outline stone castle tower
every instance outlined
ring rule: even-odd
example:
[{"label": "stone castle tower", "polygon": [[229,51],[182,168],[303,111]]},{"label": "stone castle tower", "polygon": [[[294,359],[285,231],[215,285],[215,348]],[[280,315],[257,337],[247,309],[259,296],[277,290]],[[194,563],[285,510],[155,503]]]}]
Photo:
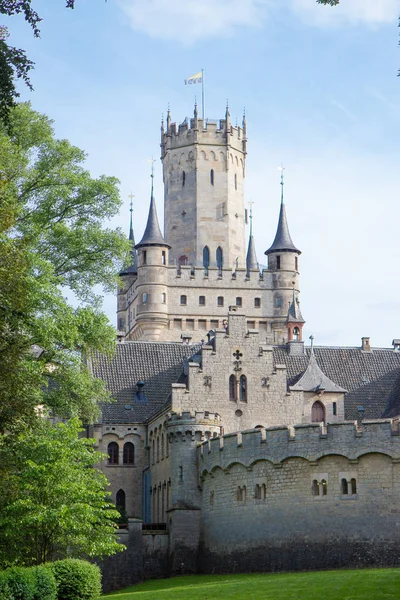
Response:
[{"label": "stone castle tower", "polygon": [[166,122],[161,124],[161,158],[163,167],[165,224],[163,236],[159,224],[152,184],[148,221],[141,241],[135,245],[132,222],[129,236],[132,241],[131,264],[121,272],[121,287],[118,294],[118,327],[120,340],[201,341],[210,329],[224,329],[230,305],[246,316],[248,329],[258,329],[269,344],[301,339],[304,322],[299,308],[299,257],[301,253],[293,243],[289,231],[283,195],[283,175],[280,213],[275,239],[267,251],[268,267],[260,270],[256,255],[250,210],[250,230],[246,252],[246,225],[248,217],[244,199],[244,187],[247,147],[247,129],[245,115],[241,127],[232,125],[228,106],[220,122],[200,119],[196,104],[193,118],[178,125],[172,122],[169,109]]}]

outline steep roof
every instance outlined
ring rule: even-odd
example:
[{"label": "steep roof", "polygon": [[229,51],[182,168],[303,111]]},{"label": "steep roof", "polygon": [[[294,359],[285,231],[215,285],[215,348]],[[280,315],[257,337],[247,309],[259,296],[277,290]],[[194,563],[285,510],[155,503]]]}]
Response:
[{"label": "steep roof", "polygon": [[317,363],[314,352],[311,352],[308,365],[305,371],[291,387],[292,390],[302,390],[312,392],[320,391],[343,393],[347,391],[339,386],[323,373]]},{"label": "steep roof", "polygon": [[[113,397],[116,402],[102,406],[102,421],[114,423],[139,423],[144,422],[163,407],[170,396],[172,383],[176,383],[183,375],[185,361],[199,350],[200,344],[188,345],[172,342],[124,342],[117,345],[115,356],[110,360],[101,355],[91,361],[94,375],[104,380]],[[143,381],[145,385],[141,388],[141,392],[147,401],[143,401],[143,396],[137,396],[139,381]]]},{"label": "steep roof", "polygon": [[127,275],[137,275],[137,252],[135,248],[135,242],[133,229],[132,218],[132,209],[131,207],[130,228],[129,235],[129,239],[131,243],[131,248],[130,252],[131,258],[130,264],[125,268],[122,269],[119,274],[120,276]]},{"label": "steep roof", "polygon": [[[313,347],[317,363],[325,375],[338,385],[349,391],[345,396],[345,418],[350,420],[355,419],[369,419],[380,418],[385,409],[386,403],[398,376],[400,371],[400,352],[395,352],[391,349],[373,348],[371,352],[364,352],[360,348],[338,347]],[[287,354],[286,346],[280,346],[273,349],[275,364],[285,364],[287,368],[288,386],[297,383],[300,374],[305,372],[309,362],[310,348],[305,348],[305,354],[300,356]],[[365,410],[359,410],[360,406]]]},{"label": "steep roof", "polygon": [[267,255],[273,252],[295,252],[301,254],[300,250],[295,247],[291,238],[288,225],[286,214],[285,204],[282,202],[280,207],[280,211],[277,230],[273,243],[269,249],[265,251],[266,256]]},{"label": "steep roof", "polygon": [[391,418],[400,415],[400,371],[395,381],[391,391],[389,395],[385,409],[382,415],[382,418]]},{"label": "steep roof", "polygon": [[251,270],[252,269],[258,269],[258,264],[253,235],[252,234],[249,236],[248,251],[247,249],[246,264],[246,268],[247,272]]},{"label": "steep roof", "polygon": [[295,298],[295,293],[293,289],[293,297],[292,301],[289,306],[288,313],[286,321],[288,323],[305,323],[305,321],[302,316],[299,303],[296,297]]},{"label": "steep roof", "polygon": [[147,223],[145,231],[141,241],[135,246],[136,249],[145,246],[164,246],[170,248],[170,246],[165,241],[160,228],[157,213],[155,201],[153,194],[151,194],[151,198],[149,211]]}]

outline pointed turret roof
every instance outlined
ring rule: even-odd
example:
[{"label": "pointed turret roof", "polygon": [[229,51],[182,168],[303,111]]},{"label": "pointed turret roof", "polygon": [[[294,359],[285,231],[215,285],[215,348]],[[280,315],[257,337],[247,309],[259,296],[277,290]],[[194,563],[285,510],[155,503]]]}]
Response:
[{"label": "pointed turret roof", "polygon": [[301,251],[295,247],[291,238],[288,225],[284,200],[283,189],[284,185],[283,174],[283,168],[282,166],[281,185],[281,204],[279,217],[277,230],[273,244],[271,246],[265,253],[267,255],[273,252],[295,252],[301,255]]},{"label": "pointed turret roof", "polygon": [[135,248],[135,242],[133,228],[133,218],[132,220],[133,205],[132,200],[133,196],[131,193],[130,214],[130,222],[129,239],[131,242],[131,251],[130,249],[131,260],[129,266],[128,266],[120,271],[119,275],[123,276],[124,275],[133,275],[137,274],[137,252]]},{"label": "pointed turret roof", "polygon": [[318,392],[318,391],[327,392],[346,393],[348,391],[335,383],[323,373],[317,363],[313,348],[312,346],[308,365],[306,369],[294,385],[290,386],[291,390],[295,391]]},{"label": "pointed turret roof", "polygon": [[305,321],[302,316],[299,303],[295,295],[295,292],[293,288],[293,297],[292,301],[289,306],[288,313],[286,321],[286,323],[305,323]]},{"label": "pointed turret roof", "polygon": [[152,180],[151,189],[151,196],[149,212],[146,226],[145,231],[141,240],[135,247],[137,249],[143,246],[164,246],[170,248],[170,246],[166,242],[161,232],[158,219],[155,201],[154,196],[153,181],[154,177],[153,166],[151,176]]},{"label": "pointed turret roof", "polygon": [[252,211],[252,207],[250,207],[250,231],[248,247],[246,259],[246,270],[248,274],[251,269],[258,269],[259,267],[255,248],[254,239],[252,231],[252,217],[253,219]]}]

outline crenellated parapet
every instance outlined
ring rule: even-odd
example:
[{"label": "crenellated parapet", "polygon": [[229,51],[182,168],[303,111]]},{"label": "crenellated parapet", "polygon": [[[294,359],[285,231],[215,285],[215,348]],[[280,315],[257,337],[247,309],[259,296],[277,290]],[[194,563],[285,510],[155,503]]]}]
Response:
[{"label": "crenellated parapet", "polygon": [[170,441],[179,441],[202,442],[217,436],[221,434],[221,419],[219,413],[210,413],[206,411],[198,411],[192,412],[187,411],[180,413],[172,413],[168,415],[166,422],[167,431]]},{"label": "crenellated parapet", "polygon": [[338,423],[325,425],[317,423],[284,427],[260,428],[226,435],[203,442],[198,449],[199,471],[202,476],[219,468],[227,471],[233,464],[240,464],[249,469],[258,461],[267,461],[278,467],[287,459],[298,457],[313,463],[328,455],[337,455],[345,457],[350,461],[357,461],[363,454],[376,453],[387,455],[400,462],[400,440],[398,420],[366,420],[360,424],[356,421]]}]

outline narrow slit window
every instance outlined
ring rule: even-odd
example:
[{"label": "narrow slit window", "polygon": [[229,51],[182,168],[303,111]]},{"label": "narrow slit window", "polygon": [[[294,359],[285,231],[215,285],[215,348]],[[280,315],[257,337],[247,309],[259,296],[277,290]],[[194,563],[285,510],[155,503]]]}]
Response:
[{"label": "narrow slit window", "polygon": [[247,402],[247,379],[245,375],[241,375],[239,384],[240,383],[239,387],[240,391],[240,401],[245,402]]},{"label": "narrow slit window", "polygon": [[212,168],[210,171],[210,184],[213,185],[214,185],[214,171]]},{"label": "narrow slit window", "polygon": [[348,493],[348,483],[346,479],[344,478],[342,478],[341,483],[341,491],[342,495],[347,495]]},{"label": "narrow slit window", "polygon": [[351,482],[351,494],[353,495],[357,494],[357,483],[355,478],[352,478],[350,484]]},{"label": "narrow slit window", "polygon": [[312,495],[315,496],[319,496],[320,493],[319,488],[319,483],[317,480],[313,480],[312,485]]},{"label": "narrow slit window", "polygon": [[183,171],[182,176],[182,187],[186,186],[185,185],[186,176],[185,171]]},{"label": "narrow slit window", "polygon": [[237,190],[237,174],[235,174],[234,177],[234,182],[235,190]]},{"label": "narrow slit window", "polygon": [[279,270],[280,270],[281,266],[281,258],[282,257],[278,256],[276,258],[276,269]]},{"label": "narrow slit window", "polygon": [[166,263],[166,252],[164,251],[162,251],[162,265],[165,265]]},{"label": "narrow slit window", "polygon": [[229,399],[232,401],[236,401],[236,379],[235,375],[232,374],[229,379]]}]

